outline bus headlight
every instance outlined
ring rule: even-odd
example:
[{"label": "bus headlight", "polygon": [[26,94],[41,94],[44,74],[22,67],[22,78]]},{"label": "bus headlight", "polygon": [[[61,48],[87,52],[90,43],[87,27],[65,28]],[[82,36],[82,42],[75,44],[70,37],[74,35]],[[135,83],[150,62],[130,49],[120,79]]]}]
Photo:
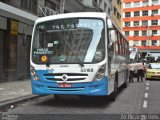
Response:
[{"label": "bus headlight", "polygon": [[95,79],[97,80],[101,80],[102,79],[104,75],[102,74],[96,74]]},{"label": "bus headlight", "polygon": [[37,75],[35,70],[33,69],[31,69],[31,74],[34,80],[39,80],[39,79],[38,75]]},{"label": "bus headlight", "polygon": [[105,65],[104,65],[100,67],[95,76],[94,80],[102,80],[105,74]]}]

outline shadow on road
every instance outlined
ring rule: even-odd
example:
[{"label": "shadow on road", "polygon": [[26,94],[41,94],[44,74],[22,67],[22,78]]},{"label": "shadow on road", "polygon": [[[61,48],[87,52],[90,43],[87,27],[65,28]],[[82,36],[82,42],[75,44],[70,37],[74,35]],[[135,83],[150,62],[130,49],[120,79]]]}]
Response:
[{"label": "shadow on road", "polygon": [[[76,108],[74,107],[83,108],[95,108],[93,109],[100,108],[105,108],[109,105],[115,102],[116,101],[111,101],[109,97],[110,96],[105,97],[91,96],[71,96],[67,97],[65,96],[49,95],[50,96],[43,97],[35,100],[36,103],[33,105],[41,106],[45,106],[66,107],[72,107]],[[121,91],[122,93],[124,89],[121,88],[123,87],[119,88],[119,90],[117,94],[117,98],[118,97],[120,93],[121,95]]]}]

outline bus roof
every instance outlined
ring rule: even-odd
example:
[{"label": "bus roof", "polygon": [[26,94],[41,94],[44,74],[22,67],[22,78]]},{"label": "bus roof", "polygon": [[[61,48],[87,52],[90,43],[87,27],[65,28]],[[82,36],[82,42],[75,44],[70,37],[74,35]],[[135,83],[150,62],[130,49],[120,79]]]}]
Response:
[{"label": "bus roof", "polygon": [[47,21],[55,19],[71,18],[75,17],[73,18],[78,17],[76,18],[81,17],[93,17],[98,18],[102,18],[106,19],[104,18],[109,17],[106,13],[94,12],[78,12],[74,13],[68,13],[60,14],[49,16],[38,18],[36,21],[36,23]]}]

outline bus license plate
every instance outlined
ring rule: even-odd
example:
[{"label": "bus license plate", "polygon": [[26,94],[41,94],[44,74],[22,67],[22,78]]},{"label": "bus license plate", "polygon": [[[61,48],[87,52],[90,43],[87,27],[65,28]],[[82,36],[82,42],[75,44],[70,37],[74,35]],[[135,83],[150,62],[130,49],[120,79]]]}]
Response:
[{"label": "bus license plate", "polygon": [[60,82],[59,87],[63,88],[67,88],[71,87],[71,84],[65,83],[61,83]]}]

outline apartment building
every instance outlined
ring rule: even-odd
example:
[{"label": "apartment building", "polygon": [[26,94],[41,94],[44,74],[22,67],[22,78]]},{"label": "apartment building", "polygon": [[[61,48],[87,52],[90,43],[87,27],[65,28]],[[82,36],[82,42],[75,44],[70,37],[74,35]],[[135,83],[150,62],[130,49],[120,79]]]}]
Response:
[{"label": "apartment building", "polygon": [[122,6],[122,0],[112,0],[112,18],[113,20],[119,28],[121,31],[122,27],[122,9],[123,11]]},{"label": "apartment building", "polygon": [[146,55],[147,53],[156,52],[160,52],[160,0],[123,0],[123,29],[124,33],[127,37],[129,41],[129,45],[138,47],[141,52],[143,52],[143,55]]}]

